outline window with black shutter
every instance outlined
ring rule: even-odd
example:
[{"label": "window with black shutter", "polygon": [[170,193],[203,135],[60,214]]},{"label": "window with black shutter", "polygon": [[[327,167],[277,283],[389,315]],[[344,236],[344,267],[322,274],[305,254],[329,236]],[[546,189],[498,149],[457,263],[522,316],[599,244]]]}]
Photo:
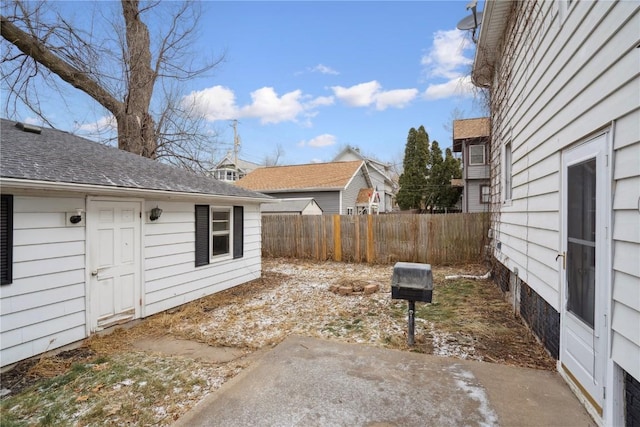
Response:
[{"label": "window with black shutter", "polygon": [[243,257],[244,209],[241,205],[232,208],[217,207],[206,205],[195,205],[195,263],[196,267],[209,264],[216,258],[223,258],[227,259],[230,254],[234,259]]},{"label": "window with black shutter", "polygon": [[12,283],[12,263],[13,241],[13,195],[1,195],[0,198],[0,285],[4,285]]}]

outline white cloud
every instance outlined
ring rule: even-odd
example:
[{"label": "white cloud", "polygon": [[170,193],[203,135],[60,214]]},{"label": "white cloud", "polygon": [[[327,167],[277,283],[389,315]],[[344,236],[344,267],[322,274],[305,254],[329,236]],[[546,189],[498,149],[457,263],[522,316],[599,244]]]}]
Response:
[{"label": "white cloud", "polygon": [[463,70],[460,69],[469,65],[473,62],[471,58],[467,57],[463,54],[473,46],[463,31],[455,29],[448,31],[437,31],[434,35],[434,40],[432,48],[426,55],[422,57],[421,64],[426,67],[427,76],[436,77],[442,77],[451,79],[459,76]]},{"label": "white cloud", "polygon": [[335,86],[331,87],[336,97],[348,105],[355,107],[363,107],[371,105],[375,100],[376,93],[380,90],[381,86],[375,79],[374,81],[363,83],[346,88],[341,86]]},{"label": "white cloud", "polygon": [[447,80],[441,83],[431,83],[424,93],[424,97],[431,100],[457,96],[470,96],[473,92],[473,87],[469,75],[469,66],[474,61],[469,57],[465,56],[465,52],[472,49],[473,45],[463,31],[455,29],[447,31],[442,30],[435,32],[433,45],[427,54],[422,57],[421,63],[424,67],[425,74],[430,78]]},{"label": "white cloud", "polygon": [[198,91],[193,91],[183,99],[183,103],[187,108],[193,105],[195,112],[202,115],[207,121],[226,120],[238,118],[238,109],[235,103],[235,94],[231,89],[218,85]]},{"label": "white cloud", "polygon": [[305,104],[306,107],[311,108],[318,106],[328,106],[334,104],[334,97],[332,96],[321,96],[316,98]]},{"label": "white cloud", "polygon": [[445,98],[453,96],[471,96],[473,93],[473,86],[470,76],[461,76],[452,79],[444,83],[438,84],[430,84],[424,93],[425,99],[433,100]]},{"label": "white cloud", "polygon": [[336,136],[329,134],[322,134],[308,141],[300,141],[297,145],[301,147],[307,146],[317,148],[325,147],[333,145],[336,143]]},{"label": "white cloud", "polygon": [[272,87],[264,87],[251,93],[252,103],[247,106],[241,108],[241,115],[244,117],[250,117],[259,118],[262,124],[271,123],[277,123],[285,121],[295,121],[297,116],[305,110],[301,102],[302,93],[299,89],[285,94],[280,97],[278,95]]},{"label": "white cloud", "polygon": [[406,107],[416,96],[419,90],[415,89],[399,89],[379,93],[376,97],[376,109],[382,111],[389,107],[402,108]]},{"label": "white cloud", "polygon": [[331,87],[336,97],[348,105],[354,107],[365,107],[375,105],[376,110],[384,110],[390,107],[401,108],[406,107],[416,96],[419,90],[415,89],[399,89],[387,91],[383,91],[380,82],[374,81],[363,83],[349,87],[335,86]]},{"label": "white cloud", "polygon": [[322,74],[339,75],[340,73],[330,67],[326,66],[322,64],[319,64],[314,67],[310,68],[309,67],[309,71],[314,72],[318,72]]},{"label": "white cloud", "polygon": [[221,86],[215,86],[198,91],[193,91],[182,100],[183,106],[187,108],[193,107],[195,112],[202,115],[205,119],[211,122],[221,120],[237,119],[245,117],[258,118],[263,124],[290,121],[296,122],[300,116],[304,116],[306,123],[317,114],[316,107],[332,105],[335,97],[329,96],[313,98],[304,95],[300,89],[279,96],[272,87],[265,87],[251,92],[252,103],[241,107],[237,105],[235,93],[231,89]]},{"label": "white cloud", "polygon": [[33,125],[41,126],[42,120],[42,119],[35,117],[27,117],[24,119],[24,123],[28,124]]},{"label": "white cloud", "polygon": [[109,115],[102,117],[95,122],[82,124],[76,126],[75,130],[86,133],[94,134],[98,134],[104,132],[113,131],[117,131],[117,123],[113,115]]}]

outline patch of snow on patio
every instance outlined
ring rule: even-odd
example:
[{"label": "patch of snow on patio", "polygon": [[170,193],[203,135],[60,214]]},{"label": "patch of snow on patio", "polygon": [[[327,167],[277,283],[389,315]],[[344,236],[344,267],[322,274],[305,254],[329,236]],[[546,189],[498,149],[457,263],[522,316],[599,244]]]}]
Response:
[{"label": "patch of snow on patio", "polygon": [[478,411],[484,420],[479,422],[479,425],[484,427],[497,426],[498,424],[498,418],[495,412],[491,407],[488,400],[485,389],[477,382],[475,377],[472,372],[463,369],[460,365],[454,364],[449,369],[455,380],[456,385],[472,399],[479,403]]}]

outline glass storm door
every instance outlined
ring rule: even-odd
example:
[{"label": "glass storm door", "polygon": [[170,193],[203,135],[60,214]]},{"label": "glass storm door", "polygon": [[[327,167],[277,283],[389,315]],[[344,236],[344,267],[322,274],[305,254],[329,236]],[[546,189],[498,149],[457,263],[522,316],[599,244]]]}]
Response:
[{"label": "glass storm door", "polygon": [[597,412],[601,415],[604,399],[604,377],[606,338],[605,326],[607,287],[606,273],[608,262],[606,235],[606,160],[606,133],[581,145],[564,152],[562,175],[563,189],[562,196],[563,214],[561,278],[562,284],[561,362],[563,370]]}]

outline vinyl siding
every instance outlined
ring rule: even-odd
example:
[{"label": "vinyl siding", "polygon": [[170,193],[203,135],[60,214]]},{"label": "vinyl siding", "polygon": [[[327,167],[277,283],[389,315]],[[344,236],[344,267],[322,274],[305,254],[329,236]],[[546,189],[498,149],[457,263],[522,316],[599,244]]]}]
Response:
[{"label": "vinyl siding", "polygon": [[613,270],[612,352],[614,360],[636,379],[640,378],[640,314],[640,166],[640,108],[617,120],[615,129],[613,172],[614,185],[613,206]]},{"label": "vinyl siding", "polygon": [[85,294],[85,234],[84,221],[79,225],[67,225],[66,214],[85,207],[84,198],[54,198],[21,196],[14,194],[13,282],[0,287],[1,361],[2,366],[60,347],[84,338],[86,333]]},{"label": "vinyl siding", "polygon": [[319,191],[317,192],[290,192],[268,193],[264,193],[277,198],[312,198],[316,201],[323,211],[324,214],[339,214],[340,191]]},{"label": "vinyl siding", "polygon": [[354,208],[354,212],[359,191],[363,188],[369,188],[369,184],[368,184],[363,172],[362,168],[352,179],[342,193],[342,211],[338,213],[342,215],[347,215],[347,208],[352,207]]},{"label": "vinyl siding", "polygon": [[469,180],[464,184],[466,184],[464,190],[466,193],[464,197],[465,203],[465,212],[487,212],[489,209],[489,203],[480,203],[480,187],[483,185],[487,185],[490,183],[487,181]]},{"label": "vinyl siding", "polygon": [[217,260],[213,259],[209,265],[195,267],[195,224],[194,203],[162,202],[147,202],[148,211],[151,206],[159,206],[164,212],[159,220],[145,223],[144,248],[144,288],[143,293],[144,303],[143,316],[148,316],[260,277],[261,273],[261,225],[259,204],[244,205],[244,253],[242,258],[234,259],[228,258]]},{"label": "vinyl siding", "polygon": [[[86,285],[86,238],[85,219],[79,225],[71,225],[66,218],[79,208],[85,209],[85,197],[27,197],[3,188],[6,193],[14,195],[13,274],[12,284],[0,286],[0,363],[4,366],[87,338]],[[195,267],[195,222],[194,205],[204,201],[180,202],[145,201],[143,211],[142,241],[143,249],[142,306],[141,317],[147,316],[248,281],[261,277],[261,222],[258,204],[244,204],[244,254],[242,258],[221,260],[202,267]],[[148,220],[149,210],[157,206],[163,209],[162,218],[153,222]]]},{"label": "vinyl siding", "polygon": [[[383,175],[375,169],[370,167],[368,170],[369,174],[372,184],[373,188],[377,190],[379,194],[380,198],[379,207],[379,212],[386,212],[391,203],[390,198],[386,193],[391,191],[390,186],[385,186],[385,179]],[[366,182],[364,186],[360,188],[366,188]]]},{"label": "vinyl siding", "polygon": [[[640,286],[638,229],[640,223],[637,204],[640,188],[638,134],[638,94],[640,90],[640,49],[636,48],[640,23],[639,4],[635,2],[572,2],[567,16],[561,20],[554,2],[519,2],[505,34],[507,54],[503,54],[494,74],[494,108],[492,120],[492,201],[497,212],[492,224],[502,248],[495,248],[495,256],[512,270],[517,266],[520,278],[526,282],[555,309],[560,311],[560,274],[555,256],[560,248],[561,152],[615,122],[613,138],[615,153],[613,167],[615,194],[613,204],[613,288],[614,300],[612,316],[613,359],[636,378],[640,378],[640,339],[637,334],[621,325],[640,324],[640,302],[636,297]],[[501,163],[503,145],[512,143],[513,198],[509,203],[502,202]]]}]

